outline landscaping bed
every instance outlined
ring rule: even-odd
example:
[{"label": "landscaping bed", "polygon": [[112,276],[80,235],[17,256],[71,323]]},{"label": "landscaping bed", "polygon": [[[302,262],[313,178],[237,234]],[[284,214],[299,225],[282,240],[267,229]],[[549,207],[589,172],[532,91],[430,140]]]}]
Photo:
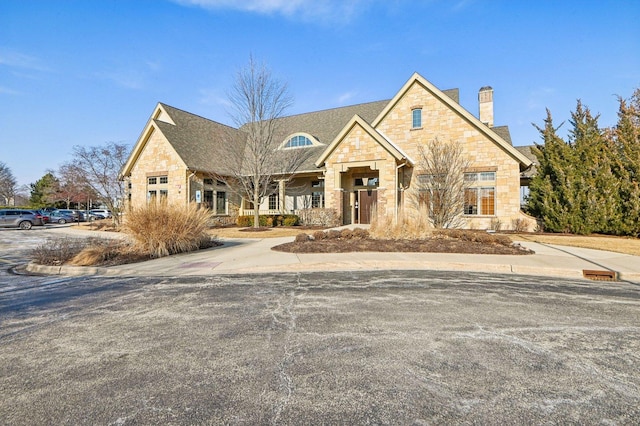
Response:
[{"label": "landscaping bed", "polygon": [[292,253],[337,253],[360,252],[422,252],[445,253],[483,254],[518,255],[534,254],[534,252],[513,243],[509,237],[502,235],[494,235],[481,231],[443,230],[433,231],[431,238],[411,239],[377,239],[371,238],[368,231],[361,229],[346,229],[341,231],[334,230],[328,231],[317,231],[312,234],[301,233],[296,237],[295,241],[279,245],[272,248],[273,250]]}]

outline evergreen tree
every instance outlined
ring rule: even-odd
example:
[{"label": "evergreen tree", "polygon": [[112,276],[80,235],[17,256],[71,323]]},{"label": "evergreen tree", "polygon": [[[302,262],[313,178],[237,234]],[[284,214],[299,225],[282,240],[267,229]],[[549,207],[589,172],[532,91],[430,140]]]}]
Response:
[{"label": "evergreen tree", "polygon": [[620,184],[619,191],[621,202],[621,213],[620,234],[640,236],[640,89],[636,89],[629,101],[619,98],[618,123],[610,133],[609,141],[614,153],[613,172]]},{"label": "evergreen tree", "polygon": [[554,232],[569,232],[571,228],[571,213],[575,208],[575,203],[573,191],[573,170],[572,151],[569,145],[557,135],[557,129],[553,125],[551,112],[547,108],[547,117],[543,128],[536,126],[540,133],[544,144],[535,146],[532,151],[538,159],[538,169],[530,184],[530,192],[528,200],[528,211],[535,216],[541,218],[546,230]]},{"label": "evergreen tree", "polygon": [[613,155],[602,131],[598,126],[598,116],[593,116],[588,108],[579,101],[570,121],[572,128],[569,134],[569,145],[573,152],[574,163],[572,168],[573,180],[574,207],[570,213],[571,218],[570,231],[577,234],[604,233],[615,233],[620,223],[620,215],[619,184],[618,179],[613,175],[611,164]]},{"label": "evergreen tree", "polygon": [[55,201],[55,195],[58,189],[59,183],[57,178],[51,172],[47,172],[44,176],[34,183],[30,184],[31,190],[30,205],[35,208],[41,208],[51,204]]}]

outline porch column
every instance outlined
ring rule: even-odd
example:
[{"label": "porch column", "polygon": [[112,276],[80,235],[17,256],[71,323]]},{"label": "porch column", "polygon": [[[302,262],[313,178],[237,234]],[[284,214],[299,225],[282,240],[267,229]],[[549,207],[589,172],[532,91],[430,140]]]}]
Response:
[{"label": "porch column", "polygon": [[280,213],[285,213],[285,205],[286,187],[285,182],[284,180],[280,180],[278,184],[279,184],[279,207]]}]

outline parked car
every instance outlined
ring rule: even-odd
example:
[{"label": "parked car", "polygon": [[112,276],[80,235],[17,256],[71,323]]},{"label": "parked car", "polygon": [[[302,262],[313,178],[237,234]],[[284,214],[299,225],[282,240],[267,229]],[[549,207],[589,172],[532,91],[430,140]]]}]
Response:
[{"label": "parked car", "polygon": [[54,210],[54,212],[59,212],[63,214],[72,216],[73,217],[73,221],[78,222],[86,221],[87,220],[87,216],[85,215],[83,211],[78,210],[74,209],[56,209],[58,210]]},{"label": "parked car", "polygon": [[40,226],[44,225],[41,214],[31,210],[19,209],[0,209],[0,227],[16,227],[27,230],[32,228],[33,225]]},{"label": "parked car", "polygon": [[59,210],[55,210],[49,213],[49,217],[50,223],[60,223],[58,224],[71,223],[77,221],[77,216],[74,217],[72,214],[68,214],[67,211]]},{"label": "parked car", "polygon": [[90,213],[99,218],[105,219],[106,218],[111,218],[112,214],[110,210],[104,209],[94,209],[90,210]]},{"label": "parked car", "polygon": [[42,220],[44,224],[46,224],[50,222],[49,211],[44,209],[43,209],[35,211],[38,213],[42,216]]}]

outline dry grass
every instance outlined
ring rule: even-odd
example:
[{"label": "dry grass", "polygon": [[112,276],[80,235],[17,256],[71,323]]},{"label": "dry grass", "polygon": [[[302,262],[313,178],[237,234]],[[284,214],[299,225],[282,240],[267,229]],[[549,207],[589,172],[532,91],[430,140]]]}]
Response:
[{"label": "dry grass", "polygon": [[194,203],[188,206],[181,206],[160,202],[133,209],[127,215],[122,230],[133,238],[136,247],[140,252],[147,253],[153,258],[197,250],[212,239],[208,232],[211,212],[205,209],[198,209]]},{"label": "dry grass", "polygon": [[370,233],[372,237],[376,239],[393,240],[401,240],[424,239],[428,238],[432,235],[433,227],[428,219],[428,213],[425,207],[417,210],[413,209],[399,211],[397,222],[392,216],[382,215],[379,216],[372,211],[372,221],[370,227]]},{"label": "dry grass", "polygon": [[552,234],[511,234],[510,237],[515,240],[523,240],[546,244],[550,244],[577,247],[608,251],[640,256],[640,239],[636,238],[626,237],[604,236],[600,235],[583,236],[560,234],[556,235]]},{"label": "dry grass", "polygon": [[226,227],[216,228],[209,230],[209,235],[214,235],[220,238],[267,238],[290,237],[294,237],[300,233],[310,229],[306,227],[295,226],[291,227],[278,227],[270,228],[256,232],[247,228],[231,227]]}]

